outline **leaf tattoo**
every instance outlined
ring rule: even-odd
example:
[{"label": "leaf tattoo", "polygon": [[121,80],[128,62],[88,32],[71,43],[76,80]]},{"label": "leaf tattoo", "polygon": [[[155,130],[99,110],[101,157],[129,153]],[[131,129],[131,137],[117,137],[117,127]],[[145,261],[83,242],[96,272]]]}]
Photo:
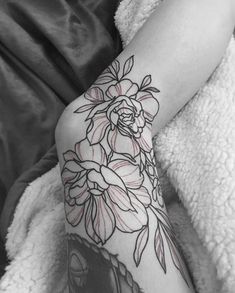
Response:
[{"label": "leaf tattoo", "polygon": [[134,56],[130,56],[132,57],[128,58],[124,64],[123,71],[123,76],[122,74],[123,78],[125,76],[131,71],[134,64]]},{"label": "leaf tattoo", "polygon": [[115,61],[111,64],[110,69],[110,70],[113,69],[113,76],[116,77],[117,81],[119,78],[120,64],[118,60],[113,60]]},{"label": "leaf tattoo", "polygon": [[140,87],[142,89],[150,84],[152,80],[151,77],[151,75],[148,75],[144,77]]},{"label": "leaf tattoo", "polygon": [[74,148],[67,151],[63,154],[64,160],[64,165],[62,169],[62,178],[65,196],[65,211],[67,222],[74,227],[83,225],[87,235],[91,241],[98,245],[105,245],[117,230],[122,233],[136,233],[135,246],[133,250],[133,260],[138,267],[145,249],[149,242],[149,214],[154,213],[157,225],[153,244],[157,260],[166,274],[166,243],[170,252],[172,261],[183,277],[187,281],[186,273],[175,240],[170,222],[165,211],[157,173],[152,144],[151,133],[152,123],[160,108],[156,95],[160,91],[151,85],[152,81],[151,75],[145,75],[140,85],[127,77],[134,65],[134,55],[125,61],[122,67],[117,59],[102,73],[95,83],[84,95],[86,103],[75,110],[74,114],[87,113],[85,120],[88,124],[83,138],[75,144]]},{"label": "leaf tattoo", "polygon": [[138,266],[141,260],[142,254],[147,244],[149,236],[149,230],[148,226],[147,226],[143,228],[143,229],[139,234],[137,238],[134,253],[134,258],[136,266]]},{"label": "leaf tattoo", "polygon": [[155,232],[154,243],[154,247],[157,258],[161,266],[165,273],[166,273],[166,267],[165,256],[165,252],[163,238],[161,232],[159,222],[157,228]]},{"label": "leaf tattoo", "polygon": [[172,259],[173,262],[176,268],[178,269],[188,286],[189,284],[189,278],[183,261],[181,255],[180,255],[178,246],[175,240],[173,235],[172,237],[172,232],[166,227],[165,226],[165,231],[168,231],[165,233],[166,237],[166,241],[167,241],[170,252]]}]

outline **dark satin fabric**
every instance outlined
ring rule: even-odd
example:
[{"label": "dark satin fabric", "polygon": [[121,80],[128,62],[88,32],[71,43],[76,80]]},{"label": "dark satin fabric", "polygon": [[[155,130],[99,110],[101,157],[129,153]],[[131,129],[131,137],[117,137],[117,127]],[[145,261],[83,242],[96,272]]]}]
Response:
[{"label": "dark satin fabric", "polygon": [[[11,186],[22,173],[34,165],[48,150],[54,143],[54,129],[59,116],[65,106],[87,89],[101,72],[115,57],[121,51],[121,44],[119,36],[115,28],[113,18],[118,2],[117,0],[12,0],[6,1],[0,0],[0,200],[1,206],[7,215],[7,203],[12,200],[6,197]],[[0,225],[6,225],[3,218]]]}]

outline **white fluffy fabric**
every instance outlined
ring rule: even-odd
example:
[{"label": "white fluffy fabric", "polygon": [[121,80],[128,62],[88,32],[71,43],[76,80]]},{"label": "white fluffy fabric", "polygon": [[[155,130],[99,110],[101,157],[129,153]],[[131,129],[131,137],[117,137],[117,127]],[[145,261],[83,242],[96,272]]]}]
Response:
[{"label": "white fluffy fabric", "polygon": [[[209,283],[201,284],[202,275],[199,282],[198,278],[194,278],[199,292],[235,292],[235,282],[235,114],[235,42],[232,38],[223,60],[208,82],[167,127],[163,129],[156,139],[155,150],[156,156],[162,167],[166,171],[171,182],[175,188],[189,215],[194,227],[207,251],[215,270],[217,279],[221,282],[221,287],[212,280],[211,270],[202,270],[201,274],[205,274],[207,281],[211,278]],[[123,0],[116,14],[116,24],[122,36],[124,46],[128,44],[138,30],[161,1],[157,0]],[[189,245],[185,242],[182,248],[186,250]],[[193,263],[189,261],[189,266],[195,269]]]},{"label": "white fluffy fabric", "polygon": [[62,293],[66,282],[66,252],[63,198],[63,191],[60,178],[59,165],[31,183],[26,189],[16,209],[13,222],[9,228],[6,247],[11,262],[7,270],[0,283],[0,292],[15,293]]},{"label": "white fluffy fabric", "polygon": [[[168,204],[168,211],[194,280],[196,288],[199,293],[234,293],[235,281],[235,151],[235,41],[232,39],[221,63],[208,82],[177,116],[160,133],[155,142],[156,156],[162,167],[160,171],[163,184],[163,188]],[[24,192],[16,209],[13,221],[9,228],[6,247],[11,261],[3,278],[0,283],[0,292],[13,293],[63,293],[66,282],[66,249],[63,204],[63,194],[58,165],[56,167],[31,183]],[[121,34],[124,46],[129,42],[159,2],[152,0],[122,0],[116,15],[116,24]],[[174,190],[176,190],[182,202],[175,202]],[[167,171],[168,177],[162,178]]]}]

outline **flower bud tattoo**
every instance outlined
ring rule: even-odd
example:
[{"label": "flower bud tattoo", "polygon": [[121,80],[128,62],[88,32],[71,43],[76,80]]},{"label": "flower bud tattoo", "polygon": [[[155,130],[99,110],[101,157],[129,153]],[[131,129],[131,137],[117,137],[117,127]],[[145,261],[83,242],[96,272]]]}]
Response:
[{"label": "flower bud tattoo", "polygon": [[[143,253],[149,241],[149,213],[154,214],[157,225],[153,244],[157,260],[166,274],[166,268],[165,245],[169,250],[173,263],[188,284],[188,279],[183,262],[179,253],[171,225],[165,211],[158,177],[155,165],[151,134],[152,123],[159,110],[159,104],[157,97],[159,90],[151,85],[151,75],[145,75],[140,85],[128,78],[134,65],[134,55],[126,60],[122,67],[117,59],[104,71],[95,83],[83,96],[87,102],[75,110],[75,115],[82,113],[86,115],[86,121],[88,125],[83,138],[75,144],[74,149],[66,151],[64,155],[64,165],[62,171],[62,178],[65,194],[65,210],[67,221],[71,226],[76,227],[82,225],[91,242],[91,246],[96,245],[98,250],[111,239],[116,230],[125,233],[135,233],[136,237],[135,246],[133,250],[133,259],[137,267],[140,263]],[[84,286],[84,275],[79,284]],[[81,251],[76,254],[82,258]],[[70,259],[76,259],[74,254]],[[90,273],[88,268],[85,273]],[[106,293],[104,288],[102,292]],[[125,293],[125,291],[116,291]]]}]

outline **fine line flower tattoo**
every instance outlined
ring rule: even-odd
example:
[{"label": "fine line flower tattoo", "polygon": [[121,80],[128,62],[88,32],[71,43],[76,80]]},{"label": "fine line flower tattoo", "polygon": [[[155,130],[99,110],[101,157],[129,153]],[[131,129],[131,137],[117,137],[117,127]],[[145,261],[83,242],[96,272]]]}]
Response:
[{"label": "fine line flower tattoo", "polygon": [[74,145],[74,149],[66,151],[63,155],[65,162],[62,171],[62,178],[65,194],[65,214],[68,222],[73,228],[83,224],[87,235],[96,245],[103,246],[117,230],[123,233],[136,233],[136,240],[132,258],[138,267],[145,249],[149,241],[149,214],[154,215],[156,220],[156,229],[153,243],[156,257],[164,272],[167,272],[165,250],[167,244],[173,263],[188,285],[188,279],[168,217],[165,211],[153,152],[151,132],[153,121],[159,110],[159,103],[156,97],[160,90],[151,85],[151,75],[146,75],[140,84],[134,82],[128,77],[134,65],[134,55],[126,60],[122,67],[117,59],[103,72],[95,83],[84,95],[86,103],[76,109],[73,113],[86,115],[87,128],[84,137]]}]

